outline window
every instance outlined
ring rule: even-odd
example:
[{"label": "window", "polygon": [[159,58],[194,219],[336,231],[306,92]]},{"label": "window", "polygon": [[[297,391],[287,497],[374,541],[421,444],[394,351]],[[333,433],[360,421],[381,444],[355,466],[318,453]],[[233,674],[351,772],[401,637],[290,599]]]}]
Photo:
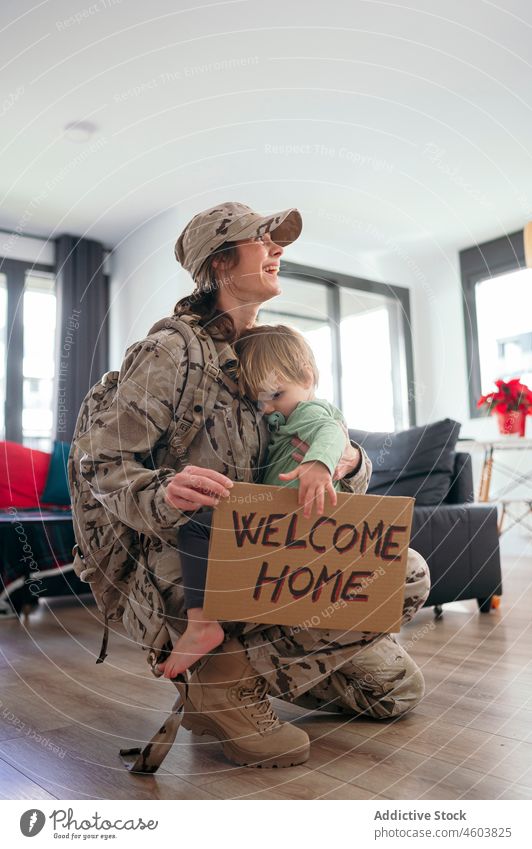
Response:
[{"label": "window", "polygon": [[479,357],[482,395],[492,391],[494,380],[500,378],[504,379],[519,378],[527,385],[532,386],[532,269],[526,269],[477,282],[475,286],[475,300],[477,316]]},{"label": "window", "polygon": [[280,277],[282,293],[259,312],[259,323],[288,324],[301,332],[312,346],[320,374],[317,395],[335,403],[343,412],[349,426],[372,431],[383,430],[400,430],[415,423],[415,397],[409,389],[413,384],[408,290],[283,262]]},{"label": "window", "polygon": [[55,367],[55,340],[56,306],[55,279],[51,269],[13,260],[5,260],[2,264],[3,271],[0,280],[0,438],[21,443],[29,447],[51,452],[53,441],[53,391]]},{"label": "window", "polygon": [[470,396],[470,412],[472,417],[483,415],[477,406],[478,398],[494,389],[494,380],[519,377],[526,384],[532,387],[532,270],[524,268],[524,251],[522,230],[507,236],[463,251],[460,255],[464,301],[464,310]]},{"label": "window", "polygon": [[55,364],[55,341],[56,307],[55,280],[52,275],[37,274],[33,272],[26,275],[24,293],[23,311],[24,341],[23,366],[23,394],[22,427],[23,444],[33,448],[50,451],[52,447],[53,417],[53,399]]}]

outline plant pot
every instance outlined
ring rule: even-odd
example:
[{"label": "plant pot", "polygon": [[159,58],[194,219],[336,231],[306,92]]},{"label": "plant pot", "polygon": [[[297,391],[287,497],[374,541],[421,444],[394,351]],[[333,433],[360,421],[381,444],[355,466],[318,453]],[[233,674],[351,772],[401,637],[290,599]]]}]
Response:
[{"label": "plant pot", "polygon": [[526,411],[517,411],[497,412],[498,420],[500,434],[519,434],[519,436],[524,437],[525,435],[526,419]]}]

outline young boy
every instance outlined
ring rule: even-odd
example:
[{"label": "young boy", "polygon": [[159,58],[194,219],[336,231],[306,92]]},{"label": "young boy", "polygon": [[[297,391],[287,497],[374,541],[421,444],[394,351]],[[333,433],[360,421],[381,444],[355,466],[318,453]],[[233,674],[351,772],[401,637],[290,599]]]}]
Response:
[{"label": "young boy", "polygon": [[[314,503],[318,516],[323,514],[326,493],[334,507],[337,503],[336,490],[341,484],[333,482],[333,473],[345,449],[347,429],[341,412],[327,401],[315,399],[315,390],[319,376],[312,350],[302,335],[291,328],[280,325],[251,328],[234,346],[239,356],[239,387],[242,394],[257,402],[259,408],[268,418],[268,425],[271,435],[262,484],[299,487],[299,501],[305,517],[310,517]],[[184,633],[174,646],[171,654],[159,668],[166,677],[173,678],[220,644],[225,636],[220,623],[207,620],[203,614],[203,596],[205,587],[208,556],[208,539],[212,510],[198,512],[179,532],[183,582],[188,624]],[[300,464],[293,458],[294,448],[292,441],[295,437],[310,445]]]}]

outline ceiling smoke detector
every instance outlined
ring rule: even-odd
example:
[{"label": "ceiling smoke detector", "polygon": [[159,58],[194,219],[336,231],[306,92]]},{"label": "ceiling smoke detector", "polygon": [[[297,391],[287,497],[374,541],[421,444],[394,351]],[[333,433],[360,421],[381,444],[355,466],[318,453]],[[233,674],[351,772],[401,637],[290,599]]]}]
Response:
[{"label": "ceiling smoke detector", "polygon": [[83,143],[88,141],[97,130],[97,126],[91,122],[85,121],[77,121],[66,124],[64,128],[64,135],[66,139],[74,143]]}]

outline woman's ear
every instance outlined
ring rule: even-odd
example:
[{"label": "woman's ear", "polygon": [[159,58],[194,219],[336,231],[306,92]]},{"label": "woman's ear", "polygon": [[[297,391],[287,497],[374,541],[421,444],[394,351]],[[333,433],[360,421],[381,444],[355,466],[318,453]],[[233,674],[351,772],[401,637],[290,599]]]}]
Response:
[{"label": "woman's ear", "polygon": [[212,267],[215,272],[223,273],[228,266],[228,262],[226,257],[220,256],[212,260]]}]

